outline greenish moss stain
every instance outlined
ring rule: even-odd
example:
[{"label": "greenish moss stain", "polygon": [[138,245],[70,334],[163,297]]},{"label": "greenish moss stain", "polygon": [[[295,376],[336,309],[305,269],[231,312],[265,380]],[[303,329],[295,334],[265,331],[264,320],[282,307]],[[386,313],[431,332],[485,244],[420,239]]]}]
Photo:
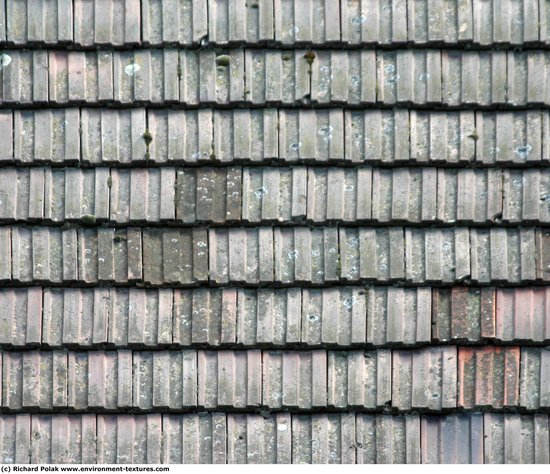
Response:
[{"label": "greenish moss stain", "polygon": [[96,222],[96,216],[92,215],[83,215],[81,218],[83,224],[86,225],[94,225]]},{"label": "greenish moss stain", "polygon": [[218,55],[216,59],[216,63],[217,65],[222,67],[226,67],[230,65],[230,56],[228,55]]},{"label": "greenish moss stain", "polygon": [[304,54],[304,58],[305,58],[309,66],[313,66],[312,65],[316,57],[315,53],[313,51],[309,50]]},{"label": "greenish moss stain", "polygon": [[150,129],[146,129],[142,136],[145,143],[146,147],[145,159],[148,160],[150,159],[150,145],[153,140],[153,137],[149,130]]}]

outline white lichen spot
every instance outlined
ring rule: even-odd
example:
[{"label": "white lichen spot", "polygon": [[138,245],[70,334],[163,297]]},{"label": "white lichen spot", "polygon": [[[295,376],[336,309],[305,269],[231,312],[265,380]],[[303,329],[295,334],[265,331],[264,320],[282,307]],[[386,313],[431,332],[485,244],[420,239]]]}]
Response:
[{"label": "white lichen spot", "polygon": [[257,199],[260,199],[262,196],[263,195],[268,193],[267,189],[264,187],[259,187],[254,193]]},{"label": "white lichen spot", "polygon": [[351,296],[344,299],[343,303],[346,308],[351,309],[355,303],[356,299],[355,296]]},{"label": "white lichen spot", "polygon": [[426,82],[430,77],[430,74],[428,73],[423,74],[419,75],[418,79],[422,82]]},{"label": "white lichen spot", "polygon": [[0,67],[2,67],[2,68],[7,66],[11,63],[12,59],[11,56],[5,53],[1,53],[3,54],[0,54]]},{"label": "white lichen spot", "polygon": [[529,155],[532,149],[532,147],[529,143],[524,145],[520,146],[515,149],[515,153],[519,155],[521,159],[526,159]]},{"label": "white lichen spot", "polygon": [[287,253],[287,257],[289,260],[293,260],[297,258],[299,253],[298,250],[292,250]]},{"label": "white lichen spot", "polygon": [[125,68],[125,73],[129,76],[134,76],[141,68],[141,66],[140,65],[136,63],[134,63],[127,65]]},{"label": "white lichen spot", "polygon": [[359,26],[363,24],[366,20],[367,19],[365,15],[359,15],[351,17],[350,21],[352,25],[357,26]]},{"label": "white lichen spot", "polygon": [[389,85],[391,84],[395,84],[400,78],[400,76],[396,74],[396,75],[389,76],[385,81],[385,84]]},{"label": "white lichen spot", "polygon": [[332,139],[332,133],[334,129],[331,125],[326,125],[328,126],[323,126],[319,128],[318,127],[317,133],[324,141],[328,141]]},{"label": "white lichen spot", "polygon": [[280,422],[282,423],[278,423],[277,428],[278,431],[286,431],[288,428],[288,426],[286,422]]}]

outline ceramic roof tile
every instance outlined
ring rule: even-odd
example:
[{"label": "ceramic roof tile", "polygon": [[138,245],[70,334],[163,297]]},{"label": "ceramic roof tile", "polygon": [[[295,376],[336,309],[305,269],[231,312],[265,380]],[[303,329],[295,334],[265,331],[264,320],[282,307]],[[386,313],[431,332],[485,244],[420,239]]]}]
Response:
[{"label": "ceramic roof tile", "polygon": [[532,228],[512,229],[498,229],[494,228],[485,230],[479,229],[470,230],[471,260],[471,277],[473,281],[484,282],[491,280],[496,281],[504,281],[533,280],[541,278],[536,262],[537,256],[535,252],[536,242],[540,235],[538,230]]},{"label": "ceramic roof tile", "polygon": [[415,464],[419,463],[421,459],[420,415],[393,416],[380,414],[357,414],[356,419],[357,441],[357,463],[366,464],[389,464],[393,463],[400,464],[410,463]]},{"label": "ceramic roof tile", "polygon": [[[549,340],[544,329],[548,324],[544,288],[535,290],[519,288],[499,289],[495,295],[495,288],[409,288],[375,287],[369,288],[341,286],[321,289],[296,288],[280,289],[265,288],[179,289],[162,288],[153,290],[116,288],[77,289],[35,288],[24,289],[6,288],[0,294],[0,303],[4,315],[0,343],[3,347],[41,345],[48,347],[85,347],[108,344],[113,347],[138,347],[206,345],[214,347],[231,343],[253,348],[257,344],[282,347],[303,344],[310,346],[332,345],[346,347],[367,343],[374,346],[427,344],[431,341],[478,342],[488,339],[507,341],[529,340],[543,342]],[[524,310],[519,304],[526,298],[528,302]],[[525,328],[518,326],[525,319]]]},{"label": "ceramic roof tile", "polygon": [[519,405],[531,409],[538,409],[550,405],[550,352],[545,349],[539,348],[522,347],[521,352],[521,366],[520,389],[520,396]]},{"label": "ceramic roof tile", "polygon": [[524,289],[498,289],[496,296],[496,338],[503,341],[519,340],[534,341],[544,341],[550,339],[549,331],[550,313],[550,308],[548,304],[548,290],[544,288],[526,288]]},{"label": "ceramic roof tile", "polygon": [[[273,3],[262,0],[240,1],[234,4],[225,0],[196,0],[191,3],[180,0],[147,0],[142,6],[115,2],[106,12],[97,0],[92,2],[62,0],[38,6],[24,0],[9,0],[1,10],[4,21],[1,39],[15,44],[36,43],[56,44],[69,42],[85,46],[109,44],[116,46],[139,43],[157,45],[169,44],[192,45],[209,41],[214,44],[280,42],[285,45],[312,44],[324,45],[328,43],[400,45],[407,42],[420,45],[432,43],[480,45],[485,48],[495,43],[500,44],[547,43],[548,32],[545,24],[546,12],[545,2],[533,0],[520,4],[511,0],[504,2],[498,11],[483,1],[477,0],[472,3],[447,2],[443,5],[438,4],[385,0],[374,8],[364,0],[359,2],[343,1],[340,6],[326,2],[316,3],[309,1],[297,4],[283,0]],[[320,15],[322,21],[314,22],[315,15]],[[173,18],[179,27],[171,24]]]},{"label": "ceramic roof tile", "polygon": [[57,0],[50,2],[37,2],[25,0],[11,0],[6,2],[5,16],[6,20],[7,41],[15,44],[38,43],[45,43],[50,44],[72,42],[73,36],[73,6],[71,0]]},{"label": "ceramic roof tile", "polygon": [[544,415],[527,416],[518,414],[484,413],[484,430],[485,434],[484,451],[484,462],[498,464],[514,464],[547,463],[549,458],[548,437],[548,418]]},{"label": "ceramic roof tile", "polygon": [[[198,282],[259,284],[266,282],[323,284],[331,282],[386,281],[410,281],[416,283],[450,283],[470,279],[479,283],[500,282],[515,283],[547,280],[547,240],[546,230],[535,228],[516,229],[496,228],[491,229],[473,228],[420,229],[397,227],[386,228],[350,227],[330,228],[282,227],[189,229],[163,228],[76,228],[12,226],[6,237],[13,252],[5,261],[6,278],[21,283],[79,281],[84,283],[141,281],[156,286],[166,283],[188,285]],[[87,223],[96,221],[92,216],[82,219]],[[235,242],[245,242],[240,248]],[[182,243],[188,251],[182,253]]]},{"label": "ceramic roof tile", "polygon": [[92,169],[20,168],[5,167],[0,170],[0,218],[8,222],[46,220],[55,222],[72,221],[87,223],[93,220],[118,223],[201,222],[221,223],[242,220],[247,223],[300,221],[325,222],[331,221],[352,222],[476,222],[546,222],[550,220],[549,189],[546,173],[536,170],[509,170],[478,169],[398,168],[394,169],[363,167],[359,168],[293,167],[235,167],[166,168],[138,169],[96,167]]},{"label": "ceramic roof tile", "polygon": [[74,14],[74,43],[81,46],[104,45],[130,45],[142,42],[140,32],[142,25],[140,14],[140,2],[135,0],[126,1],[116,0],[107,4],[96,1],[74,0],[73,8]]},{"label": "ceramic roof tile", "polygon": [[328,397],[327,401],[328,406],[338,408],[346,407],[377,408],[391,406],[399,407],[397,404],[393,406],[391,373],[392,369],[392,355],[390,350],[380,350],[376,351],[328,352]]},{"label": "ceramic roof tile", "polygon": [[465,408],[473,408],[490,406],[497,408],[518,406],[519,402],[520,378],[520,347],[500,347],[488,346],[483,348],[473,348],[461,347],[458,351],[458,405]]},{"label": "ceramic roof tile", "polygon": [[[280,159],[290,162],[317,162],[336,161],[366,163],[400,164],[408,161],[421,164],[433,163],[464,164],[472,162],[485,166],[509,163],[519,167],[547,161],[549,156],[546,132],[549,122],[546,111],[534,110],[523,112],[455,111],[443,112],[395,110],[301,110],[279,109],[215,111],[203,110],[123,109],[69,108],[36,110],[7,110],[3,112],[7,145],[1,157],[2,161],[61,163],[81,161],[87,165],[149,163],[227,163],[235,161],[270,161]],[[146,131],[152,136],[149,146],[145,143]],[[541,187],[546,184],[541,177]]]},{"label": "ceramic roof tile", "polygon": [[275,408],[288,407],[293,408],[308,409],[327,406],[327,355],[325,351],[300,352],[277,352],[272,351],[263,353],[263,368],[264,366],[262,385],[263,390],[262,401],[263,405]]},{"label": "ceramic roof tile", "polygon": [[198,356],[198,405],[206,408],[223,407],[242,407],[259,406],[261,402],[261,394],[262,388],[261,373],[262,357],[260,351],[251,350],[244,352],[217,352],[199,351]]},{"label": "ceramic roof tile", "polygon": [[178,415],[2,415],[0,429],[9,436],[2,436],[2,463],[45,462],[61,463],[75,462],[142,463],[304,463],[442,463],[548,463],[548,416],[493,413],[456,414],[439,416],[360,414],[323,414],[305,415],[280,413],[264,416],[253,414],[227,414],[216,412]]},{"label": "ceramic roof tile", "polygon": [[416,351],[392,351],[392,392],[391,407],[404,410],[411,409],[426,409],[438,411],[443,409],[456,407],[456,400],[457,360],[456,349],[452,347],[434,347]]},{"label": "ceramic roof tile", "polygon": [[497,7],[486,1],[314,0],[115,0],[104,6],[100,0],[7,0],[0,5],[0,105],[0,136],[4,143],[0,157],[0,375],[0,436],[0,462],[183,463],[548,462],[549,326],[545,285],[550,277],[549,184],[544,167],[549,157],[548,11],[544,0],[502,0]]},{"label": "ceramic roof tile", "polygon": [[[474,288],[456,287],[451,289],[433,289],[432,297],[433,317],[433,339],[439,341],[477,341],[487,338],[495,338],[495,314],[498,301],[494,288]],[[512,294],[522,290],[511,290]]]},{"label": "ceramic roof tile", "polygon": [[426,416],[421,418],[422,441],[422,463],[453,464],[476,464],[483,463],[484,457],[484,420],[482,414],[468,414],[466,415]]},{"label": "ceramic roof tile", "polygon": [[228,434],[228,420],[226,415],[221,413],[205,414],[179,415],[162,415],[162,429],[163,441],[161,455],[162,463],[220,463],[225,464],[227,460]]},{"label": "ceramic roof tile", "polygon": [[97,439],[96,462],[100,464],[129,463],[160,463],[161,459],[162,427],[162,420],[161,415],[154,414],[142,416],[122,415],[115,416],[107,415],[98,415],[96,419],[97,429]]},{"label": "ceramic roof tile", "polygon": [[[132,51],[99,52],[31,51],[5,51],[10,60],[1,70],[4,85],[0,102],[6,104],[45,102],[63,104],[76,102],[93,103],[107,101],[119,104],[139,103],[230,104],[244,103],[259,104],[297,104],[310,101],[321,104],[417,104],[441,103],[448,106],[506,104],[513,106],[548,104],[549,98],[535,86],[546,73],[547,52],[529,52],[437,50],[407,51],[316,51],[309,57],[305,50],[285,52],[279,50],[235,49],[218,56],[213,50],[137,49]],[[47,75],[47,80],[40,80],[43,74]]]},{"label": "ceramic roof tile", "polygon": [[290,409],[315,412],[325,407],[341,410],[355,408],[372,410],[388,407],[398,411],[427,410],[433,413],[456,408],[475,409],[484,408],[497,409],[519,407],[531,411],[548,407],[550,402],[548,387],[548,351],[541,348],[496,347],[492,346],[472,347],[435,346],[412,350],[334,351],[264,351],[256,350],[240,351],[166,350],[146,351],[130,350],[77,352],[49,351],[2,352],[2,407],[11,411],[34,410],[49,412],[56,409],[97,410],[115,410],[119,412],[133,408],[150,411],[166,410],[171,411],[200,406],[205,409],[266,407],[272,409]]}]

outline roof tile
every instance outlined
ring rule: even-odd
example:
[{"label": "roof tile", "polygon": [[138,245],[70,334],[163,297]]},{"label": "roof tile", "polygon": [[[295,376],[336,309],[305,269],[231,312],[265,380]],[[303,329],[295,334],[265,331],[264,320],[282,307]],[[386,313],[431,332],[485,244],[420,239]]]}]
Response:
[{"label": "roof tile", "polygon": [[444,416],[423,416],[421,421],[422,439],[422,463],[451,464],[476,464],[483,463],[484,457],[484,422],[482,414],[448,415]]},{"label": "roof tile", "polygon": [[520,360],[520,347],[500,347],[488,346],[483,348],[475,348],[461,347],[458,351],[458,405],[467,409],[489,406],[499,408],[517,406],[519,402]]},{"label": "roof tile", "polygon": [[496,339],[504,341],[518,340],[537,341],[549,340],[550,307],[548,303],[549,290],[545,288],[526,288],[524,289],[497,289],[496,298]]},{"label": "roof tile", "polygon": [[[56,109],[7,111],[2,114],[6,123],[7,145],[2,159],[32,164],[40,161],[55,163],[81,161],[89,165],[143,163],[208,163],[242,161],[268,161],[279,159],[289,162],[340,160],[350,162],[399,164],[406,162],[464,164],[474,161],[479,164],[510,163],[520,166],[549,160],[545,134],[549,121],[546,112],[535,110],[525,112],[485,111],[453,111],[445,112],[394,110],[298,110],[280,109],[213,111],[205,109],[194,110],[120,109],[68,108]],[[501,175],[495,170],[480,172],[470,170],[477,178],[471,177],[460,186],[473,182],[480,187],[494,174]],[[148,129],[152,139],[147,150],[144,135]],[[545,178],[541,176],[541,189],[545,189]],[[532,170],[534,180],[540,171]]]},{"label": "roof tile", "polygon": [[419,463],[421,459],[420,417],[418,415],[394,416],[386,415],[356,414],[357,443],[357,463],[368,464],[374,463],[381,464],[396,463],[400,464],[411,463]]},{"label": "roof tile", "polygon": [[534,86],[546,72],[546,52],[431,50],[405,51],[315,51],[312,66],[302,50],[284,52],[279,50],[233,49],[225,55],[218,55],[212,50],[138,49],[131,51],[98,52],[32,51],[6,51],[12,62],[2,68],[4,86],[1,101],[6,104],[38,102],[65,103],[80,102],[93,103],[104,100],[120,104],[181,102],[187,105],[240,103],[265,104],[295,104],[310,100],[319,103],[375,104],[415,104],[420,105],[442,101],[446,106],[471,105],[492,106],[502,104],[513,106],[548,104],[548,97]]}]

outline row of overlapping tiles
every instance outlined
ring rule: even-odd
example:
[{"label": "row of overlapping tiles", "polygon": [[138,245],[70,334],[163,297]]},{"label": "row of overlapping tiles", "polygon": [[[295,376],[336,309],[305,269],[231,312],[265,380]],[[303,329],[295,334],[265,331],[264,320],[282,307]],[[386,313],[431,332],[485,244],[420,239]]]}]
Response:
[{"label": "row of overlapping tiles", "polygon": [[472,228],[350,227],[336,226],[312,228],[306,227],[204,228],[138,228],[78,227],[69,225],[64,227],[24,226],[0,226],[0,280],[23,283],[44,282],[56,284],[78,282],[88,284],[103,282],[126,284],[144,283],[154,286],[241,283],[255,285],[264,283],[320,285],[349,282],[459,283],[465,281],[485,284],[496,281],[509,283],[530,282],[546,282],[550,280],[550,230],[531,227],[503,228]]},{"label": "row of overlapping tiles", "polygon": [[202,109],[194,110],[153,109],[64,108],[33,110],[0,110],[0,135],[3,145],[0,151],[0,162],[7,164],[13,160],[23,166],[45,163],[96,166],[102,164],[128,165],[137,164],[225,164],[235,162],[328,162],[345,164],[380,163],[384,165],[427,164],[485,165],[512,164],[517,167],[547,164],[550,160],[550,120],[548,111],[419,111],[404,109],[387,110],[301,109],[276,109],[272,108],[223,110]]},{"label": "row of overlapping tiles", "polygon": [[482,408],[487,407],[497,409],[516,407],[531,410],[550,407],[550,351],[541,347],[493,346],[469,347],[432,346],[424,348],[337,351],[327,350],[309,350],[278,351],[257,349],[208,351],[195,349],[143,351],[132,350],[72,352],[59,350],[47,351],[0,352],[2,363],[2,408],[10,410],[46,410],[69,409],[89,411],[138,409],[170,411],[195,407],[248,409],[252,408],[318,410],[322,408],[368,410],[429,410],[433,411]]},{"label": "row of overlapping tiles", "polygon": [[100,223],[176,223],[180,224],[213,223],[261,223],[270,222],[292,224],[303,222],[388,223],[410,222],[451,223],[550,223],[550,171],[541,169],[455,169],[428,167],[377,168],[365,167],[352,168],[295,166],[291,167],[202,167],[188,168],[71,168],[0,168],[0,222],[40,221],[46,223],[69,221],[87,224],[90,220]]},{"label": "row of overlapping tiles", "polygon": [[79,289],[33,288],[4,288],[0,294],[0,346],[7,348],[35,347],[54,348],[143,347],[153,349],[172,347],[339,347],[343,348],[420,345],[447,342],[455,344],[527,342],[531,344],[546,343],[550,340],[550,288],[431,288],[361,287],[341,286],[333,288],[247,289],[239,288],[161,289],[157,290],[110,288]]},{"label": "row of overlapping tiles", "polygon": [[496,107],[500,105],[517,106],[550,104],[550,88],[547,83],[550,72],[550,52],[541,50],[520,52],[514,51],[411,50],[405,49],[395,51],[377,50],[271,50],[238,48],[219,55],[212,49],[179,50],[175,49],[149,49],[126,51],[96,51],[86,52],[51,50],[5,50],[1,56],[0,76],[2,81],[0,104],[16,104],[117,103],[121,104],[150,103],[154,104],[179,103],[194,106],[212,104],[235,104],[262,105],[271,104],[306,105],[310,103],[325,105],[404,104],[452,106],[473,105]]},{"label": "row of overlapping tiles", "polygon": [[341,43],[346,46],[360,44],[416,44],[443,43],[477,45],[507,44],[518,45],[538,43],[546,45],[550,37],[548,22],[549,10],[545,0],[506,0],[498,3],[476,0],[465,2],[456,0],[448,1],[388,0],[373,2],[366,0],[246,0],[115,0],[105,3],[100,0],[57,0],[44,3],[31,0],[7,0],[0,8],[0,40],[16,44],[41,43],[51,44],[70,43],[81,46],[105,45],[168,44],[193,45],[240,43],[314,44],[319,45]]},{"label": "row of overlapping tiles", "polygon": [[496,463],[548,463],[550,458],[549,419],[547,414],[524,415],[495,413],[478,413],[435,416],[413,414],[402,416],[359,414],[324,414],[302,415],[279,413],[266,415],[252,414],[201,413],[178,415],[162,414],[140,415],[0,415],[0,450],[2,463],[106,463],[193,464],[258,463],[262,464],[345,463]]}]

